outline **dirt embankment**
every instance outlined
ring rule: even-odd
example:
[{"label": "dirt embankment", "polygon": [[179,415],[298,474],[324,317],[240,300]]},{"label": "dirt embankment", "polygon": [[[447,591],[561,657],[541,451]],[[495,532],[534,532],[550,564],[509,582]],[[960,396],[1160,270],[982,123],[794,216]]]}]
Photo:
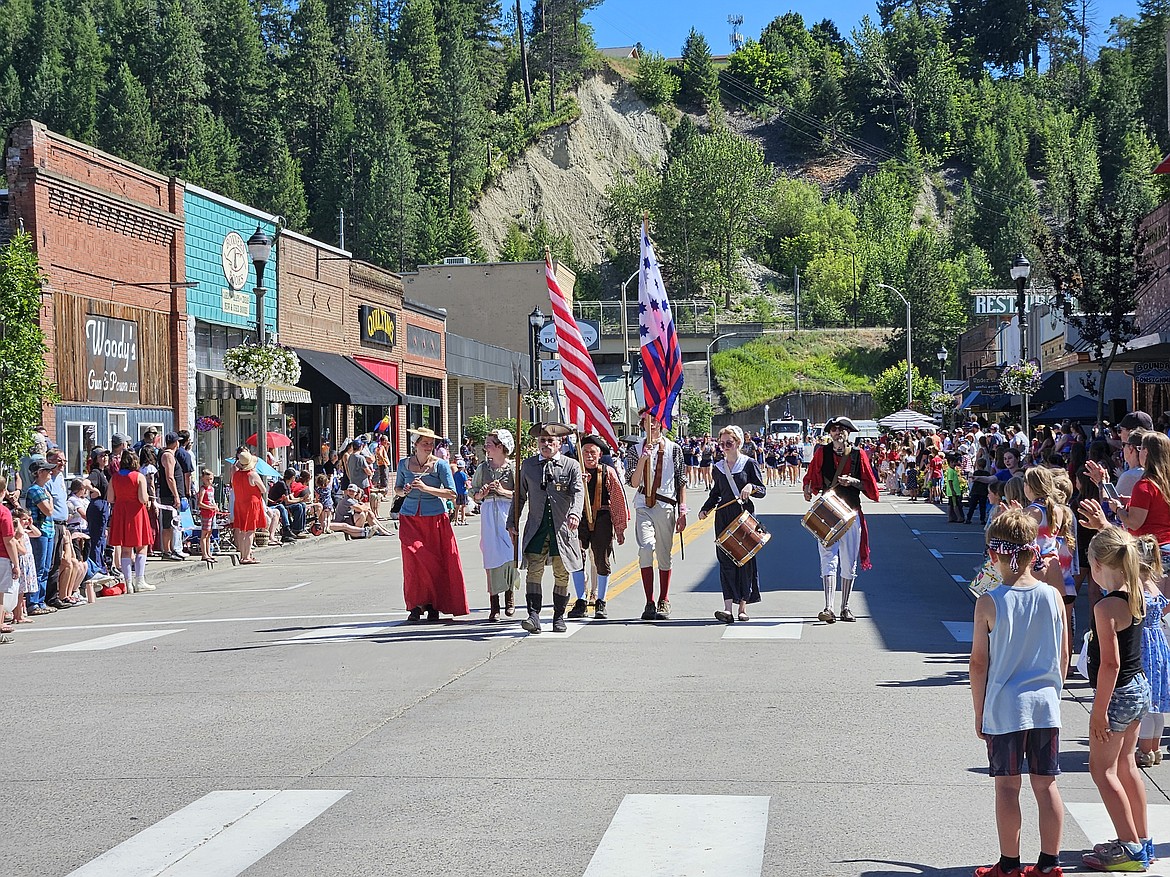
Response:
[{"label": "dirt embankment", "polygon": [[575,254],[583,262],[596,264],[604,258],[598,240],[607,236],[601,226],[606,190],[636,159],[657,167],[663,161],[670,130],[637,96],[631,87],[611,71],[585,77],[576,96],[582,112],[577,120],[544,133],[483,195],[472,211],[472,220],[490,256],[496,257],[510,224],[515,221],[530,232],[542,216],[554,231],[571,235]]}]

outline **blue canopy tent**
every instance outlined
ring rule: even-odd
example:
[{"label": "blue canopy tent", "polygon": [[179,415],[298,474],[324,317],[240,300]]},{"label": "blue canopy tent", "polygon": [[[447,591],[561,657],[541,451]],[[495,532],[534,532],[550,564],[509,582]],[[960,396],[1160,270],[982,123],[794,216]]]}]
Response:
[{"label": "blue canopy tent", "polygon": [[1032,422],[1040,424],[1053,424],[1068,420],[1080,423],[1093,423],[1097,420],[1098,401],[1083,394],[1078,394],[1066,400],[1057,403],[1038,415],[1032,417]]}]

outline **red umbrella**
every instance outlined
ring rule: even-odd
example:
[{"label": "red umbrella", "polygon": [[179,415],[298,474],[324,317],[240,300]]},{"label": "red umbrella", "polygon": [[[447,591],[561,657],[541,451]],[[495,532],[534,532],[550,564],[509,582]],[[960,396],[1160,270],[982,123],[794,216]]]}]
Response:
[{"label": "red umbrella", "polygon": [[[275,448],[291,446],[292,442],[290,438],[283,434],[269,431],[267,435],[266,443],[268,448]],[[254,434],[246,440],[247,444],[253,446],[257,445],[258,434]]]}]

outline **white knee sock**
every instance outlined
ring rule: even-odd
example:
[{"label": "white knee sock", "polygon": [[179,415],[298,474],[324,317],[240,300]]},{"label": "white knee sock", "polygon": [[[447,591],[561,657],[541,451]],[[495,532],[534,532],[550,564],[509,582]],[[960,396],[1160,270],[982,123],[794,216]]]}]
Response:
[{"label": "white knee sock", "polygon": [[597,578],[597,592],[596,599],[599,600],[604,601],[606,598],[609,576],[599,574]]},{"label": "white knee sock", "polygon": [[577,599],[585,599],[585,571],[582,569],[572,573],[573,586]]},{"label": "white knee sock", "polygon": [[823,576],[823,584],[825,596],[825,608],[831,610],[833,609],[834,594],[836,589],[836,576]]},{"label": "white knee sock", "polygon": [[847,608],[849,599],[854,581],[852,578],[841,578],[842,598],[842,609]]},{"label": "white knee sock", "polygon": [[732,612],[734,600],[730,599],[725,599],[724,602],[725,611],[730,614]]},{"label": "white knee sock", "polygon": [[140,580],[144,578],[146,562],[146,552],[135,554],[134,561],[134,568],[135,578]]},{"label": "white knee sock", "polygon": [[132,570],[133,562],[132,553],[127,550],[123,550],[120,559],[120,567],[124,581],[129,585],[132,581]]}]

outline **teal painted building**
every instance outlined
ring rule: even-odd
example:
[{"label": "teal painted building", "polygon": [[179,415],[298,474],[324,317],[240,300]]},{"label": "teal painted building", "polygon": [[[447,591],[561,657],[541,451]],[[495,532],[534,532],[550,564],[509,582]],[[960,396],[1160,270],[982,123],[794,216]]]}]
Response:
[{"label": "teal painted building", "polygon": [[[256,337],[256,274],[245,245],[258,226],[273,240],[272,254],[264,272],[264,310],[268,337],[276,334],[278,300],[278,252],[277,217],[188,183],[185,192],[185,266],[188,281],[199,283],[187,293],[188,329],[188,358],[191,368],[197,458],[219,475],[227,475],[227,469],[216,462],[234,455],[236,448],[259,430],[254,388],[231,382],[223,367],[224,352]],[[296,388],[270,387],[267,429],[284,433],[286,428],[282,405],[287,402],[309,403],[309,392]],[[214,429],[198,430],[209,418],[217,418],[223,425]]]}]

